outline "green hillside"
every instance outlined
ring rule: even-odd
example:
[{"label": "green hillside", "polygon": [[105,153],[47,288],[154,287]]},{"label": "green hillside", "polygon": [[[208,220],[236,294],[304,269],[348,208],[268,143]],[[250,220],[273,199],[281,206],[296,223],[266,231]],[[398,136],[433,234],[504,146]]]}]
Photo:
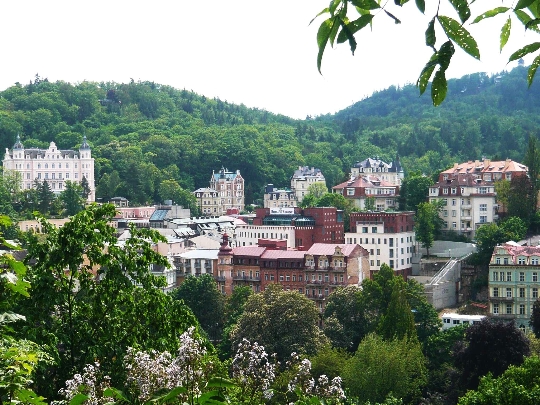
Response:
[{"label": "green hillside", "polygon": [[47,147],[52,140],[61,148],[76,148],[86,134],[96,160],[97,197],[125,196],[134,203],[160,202],[159,186],[163,180],[175,180],[186,190],[207,186],[212,172],[223,166],[231,170],[239,169],[247,183],[247,204],[261,197],[265,183],[287,186],[294,169],[301,164],[322,168],[330,186],[344,180],[354,162],[376,154],[389,160],[399,154],[406,170],[421,170],[428,174],[446,167],[455,161],[477,159],[482,157],[522,159],[528,134],[537,134],[539,126],[540,82],[527,89],[525,67],[491,77],[477,74],[450,81],[447,99],[441,107],[433,107],[428,96],[419,97],[415,86],[395,87],[376,93],[338,113],[305,120],[297,120],[217,99],[209,99],[196,93],[150,82],[110,83],[53,83],[38,77],[27,85],[17,84],[0,93],[0,146],[11,148],[19,132],[25,147]]}]

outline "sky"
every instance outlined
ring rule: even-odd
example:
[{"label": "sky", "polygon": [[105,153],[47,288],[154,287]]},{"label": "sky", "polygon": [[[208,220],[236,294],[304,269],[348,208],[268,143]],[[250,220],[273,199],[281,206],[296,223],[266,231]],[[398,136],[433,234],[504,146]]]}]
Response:
[{"label": "sky", "polygon": [[[363,30],[357,35],[358,49],[353,57],[346,43],[325,50],[321,74],[317,71],[316,62],[317,51],[316,34],[323,16],[308,24],[328,4],[328,0],[207,0],[203,1],[167,0],[17,0],[0,2],[0,25],[2,65],[0,69],[0,91],[18,82],[25,85],[37,75],[50,81],[60,80],[73,83],[85,81],[108,82],[151,81],[181,89],[191,90],[201,95],[297,118],[335,113],[370,95],[393,85],[399,86],[414,83],[432,53],[424,42],[424,33],[430,18],[435,11],[428,7],[436,2],[427,0],[426,16],[421,15],[412,1],[401,9],[391,9],[403,21],[398,26],[382,12],[375,16],[372,30]],[[532,40],[516,20],[508,46],[499,54],[499,33],[506,17],[499,16],[489,21],[466,27],[478,41],[482,61],[476,60],[458,48],[447,73],[448,78],[479,72],[493,73],[514,68],[515,62],[507,65],[508,55]],[[494,6],[492,0],[477,0],[472,11],[473,17]],[[443,13],[456,18],[454,11],[442,9]],[[438,38],[442,38],[442,31],[437,31]]]}]

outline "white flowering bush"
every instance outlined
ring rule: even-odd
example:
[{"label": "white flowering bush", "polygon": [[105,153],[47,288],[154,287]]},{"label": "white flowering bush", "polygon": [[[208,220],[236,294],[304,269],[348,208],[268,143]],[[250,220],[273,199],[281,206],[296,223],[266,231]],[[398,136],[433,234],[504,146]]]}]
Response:
[{"label": "white flowering bush", "polygon": [[239,345],[232,363],[232,376],[239,389],[237,400],[242,403],[249,404],[255,404],[264,403],[264,400],[269,400],[273,397],[273,392],[270,388],[276,377],[276,370],[279,363],[275,360],[275,356],[271,356],[265,351],[264,347],[255,342],[252,344],[247,339],[243,339]]},{"label": "white flowering bush", "polygon": [[109,376],[103,376],[100,372],[100,366],[97,362],[93,365],[86,365],[82,374],[75,374],[71,380],[66,381],[66,389],[61,389],[59,393],[65,398],[65,401],[59,401],[59,403],[68,403],[80,394],[86,396],[85,404],[90,405],[103,405],[111,402],[112,398],[103,393],[110,387],[110,380]]}]

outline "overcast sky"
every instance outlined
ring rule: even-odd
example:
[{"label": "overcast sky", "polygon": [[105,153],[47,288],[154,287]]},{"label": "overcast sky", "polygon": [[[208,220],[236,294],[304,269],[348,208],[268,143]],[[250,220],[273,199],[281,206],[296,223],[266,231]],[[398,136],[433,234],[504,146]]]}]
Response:
[{"label": "overcast sky", "polygon": [[[415,83],[419,73],[431,54],[424,44],[424,34],[429,18],[422,16],[412,3],[398,11],[404,22],[397,26],[383,14],[375,16],[373,31],[359,33],[357,53],[352,57],[346,43],[325,52],[321,76],[316,69],[316,31],[322,21],[321,16],[309,27],[310,20],[328,4],[328,0],[198,0],[194,1],[176,0],[5,0],[0,3],[0,33],[2,40],[0,78],[0,91],[18,82],[26,85],[37,73],[43,78],[72,82],[148,80],[182,89],[192,90],[199,94],[298,118],[336,112],[388,86]],[[516,64],[505,65],[509,55],[529,40],[521,27],[514,30],[505,51],[499,55],[498,36],[505,17],[500,16],[491,23],[466,26],[479,42],[482,62],[477,61],[458,49],[448,73],[448,77],[460,77],[468,73],[483,72],[491,73],[511,68]],[[491,0],[477,0],[472,15],[476,16],[494,5]]]}]

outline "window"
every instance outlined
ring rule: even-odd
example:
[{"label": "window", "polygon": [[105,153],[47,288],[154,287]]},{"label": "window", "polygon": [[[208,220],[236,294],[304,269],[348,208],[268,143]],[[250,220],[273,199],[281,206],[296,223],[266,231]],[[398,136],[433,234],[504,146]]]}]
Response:
[{"label": "window", "polygon": [[457,200],[456,199],[452,199],[452,206],[456,206],[456,202]]},{"label": "window", "polygon": [[518,264],[520,265],[524,265],[525,263],[525,258],[523,257],[519,257],[518,260]]},{"label": "window", "polygon": [[480,221],[478,222],[483,223],[487,223],[487,216],[482,216],[482,215],[478,218],[480,218]]},{"label": "window", "polygon": [[457,188],[456,187],[452,187],[451,192],[451,194],[456,194],[457,192]]},{"label": "window", "polygon": [[456,217],[456,213],[457,215],[456,211],[457,210],[452,210],[452,217]]},{"label": "window", "polygon": [[[507,265],[508,263],[508,259],[506,256],[503,260],[504,264]],[[501,281],[503,281],[502,279]]]},{"label": "window", "polygon": [[538,298],[538,288],[534,287],[536,288],[532,288],[532,298]]},{"label": "window", "polygon": [[506,281],[512,281],[512,274],[511,272],[507,272],[506,275]]},{"label": "window", "polygon": [[519,314],[521,315],[525,315],[525,306],[524,304],[520,304],[519,309]]},{"label": "window", "polygon": [[499,297],[499,291],[498,287],[494,287],[493,290],[493,297]]},{"label": "window", "polygon": [[443,216],[446,217],[448,216],[448,210],[443,210]]},{"label": "window", "polygon": [[519,280],[520,282],[524,282],[525,280],[525,274],[524,272],[520,272],[519,275]]},{"label": "window", "polygon": [[372,227],[372,233],[377,233],[377,227]]},{"label": "window", "polygon": [[362,233],[368,233],[368,227],[362,227]]},{"label": "window", "polygon": [[499,305],[498,303],[494,303],[493,306],[493,314],[499,314]]},{"label": "window", "polygon": [[348,188],[347,191],[347,195],[352,196],[354,195],[354,188]]},{"label": "window", "polygon": [[533,282],[537,282],[538,280],[538,274],[537,272],[533,272],[532,275],[532,280]]},{"label": "window", "polygon": [[512,314],[512,304],[508,304],[510,303],[506,304],[506,314]]},{"label": "window", "polygon": [[500,257],[497,257],[496,260],[496,264],[498,265],[502,264],[499,262],[501,262]]},{"label": "window", "polygon": [[443,189],[443,194],[446,194],[444,195],[448,194],[448,188],[446,187],[444,188]]},{"label": "window", "polygon": [[492,280],[493,281],[498,281],[498,273],[496,270],[494,273],[493,271]]},{"label": "window", "polygon": [[538,265],[538,258],[531,258],[531,264],[534,265]]},{"label": "window", "polygon": [[506,296],[507,298],[511,298],[512,296],[512,288],[506,288]]},{"label": "window", "polygon": [[519,288],[519,297],[521,298],[525,298],[525,288]]},{"label": "window", "polygon": [[483,212],[487,212],[487,204],[480,204],[479,207],[479,211]]}]

